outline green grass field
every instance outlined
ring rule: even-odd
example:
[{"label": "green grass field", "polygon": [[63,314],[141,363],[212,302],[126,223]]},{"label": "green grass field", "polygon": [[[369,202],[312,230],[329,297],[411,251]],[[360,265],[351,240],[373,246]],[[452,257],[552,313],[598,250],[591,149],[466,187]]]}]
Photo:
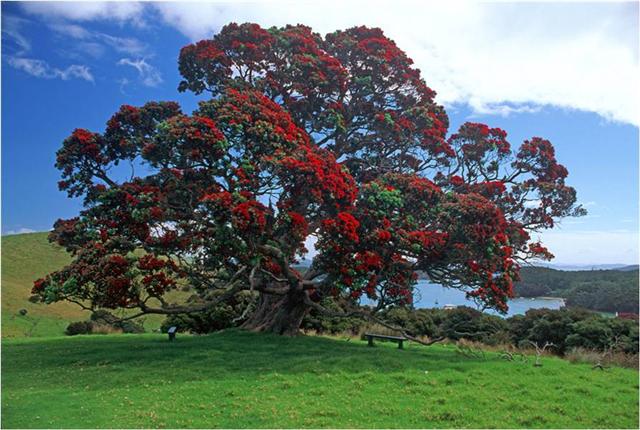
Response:
[{"label": "green grass field", "polygon": [[457,355],[452,346],[426,347],[411,345],[403,352],[390,343],[369,349],[364,342],[312,337],[287,338],[232,331],[205,336],[181,336],[172,344],[160,335],[82,336],[71,338],[4,340],[2,346],[2,427],[68,427],[394,427],[634,428],[638,428],[638,372],[617,367],[603,372],[555,358],[544,358],[542,367],[502,361],[494,354],[487,357],[486,361]]}]

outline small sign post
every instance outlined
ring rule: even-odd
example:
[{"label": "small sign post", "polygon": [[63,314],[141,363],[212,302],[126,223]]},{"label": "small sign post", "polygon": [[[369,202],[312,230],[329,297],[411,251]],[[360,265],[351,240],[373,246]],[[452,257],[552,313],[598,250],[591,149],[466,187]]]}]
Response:
[{"label": "small sign post", "polygon": [[177,327],[175,326],[173,326],[169,328],[167,332],[169,341],[174,341],[176,337]]}]

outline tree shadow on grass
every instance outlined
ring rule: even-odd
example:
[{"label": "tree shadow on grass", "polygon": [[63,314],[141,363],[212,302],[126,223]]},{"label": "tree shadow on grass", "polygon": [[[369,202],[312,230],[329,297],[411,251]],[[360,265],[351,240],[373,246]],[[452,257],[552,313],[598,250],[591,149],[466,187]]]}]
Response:
[{"label": "tree shadow on grass", "polygon": [[452,351],[440,347],[430,348],[414,345],[404,350],[396,349],[394,344],[379,344],[372,348],[367,347],[366,342],[354,341],[350,342],[312,336],[286,337],[235,330],[230,330],[205,336],[194,336],[178,335],[177,341],[169,342],[166,337],[157,335],[81,336],[39,342],[9,343],[3,344],[3,362],[15,372],[37,369],[45,373],[80,368],[85,372],[94,369],[114,377],[126,370],[130,379],[138,368],[147,378],[171,376],[181,380],[223,377],[230,374],[250,378],[267,373],[291,374],[302,373],[330,374],[338,372],[349,373],[361,373],[368,372],[383,373],[413,371],[469,370],[474,367],[482,365],[482,360],[455,356]]}]

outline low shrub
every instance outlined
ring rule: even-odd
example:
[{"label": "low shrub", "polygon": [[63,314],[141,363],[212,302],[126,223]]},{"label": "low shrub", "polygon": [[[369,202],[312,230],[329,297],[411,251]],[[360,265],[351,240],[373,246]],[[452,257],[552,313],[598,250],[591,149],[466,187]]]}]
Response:
[{"label": "low shrub", "polygon": [[93,322],[89,321],[76,321],[78,322],[73,322],[68,325],[64,333],[69,336],[79,335],[86,334],[91,334],[94,326]]},{"label": "low shrub", "polygon": [[[343,333],[347,335],[359,335],[366,322],[359,318],[339,318],[322,315],[312,309],[303,319],[301,325],[301,329],[305,331],[314,331],[319,334],[327,333],[334,334]],[[339,312],[343,309],[332,299],[328,298],[321,301],[322,306],[330,310]]]},{"label": "low shrub", "polygon": [[[470,307],[458,307],[450,310],[438,309],[413,309],[406,307],[396,307],[381,311],[380,317],[386,321],[403,329],[414,337],[425,340],[442,337],[455,342],[468,341],[501,349],[516,348],[523,350],[533,350],[533,343],[541,346],[552,343],[545,353],[563,355],[572,351],[574,357],[579,350],[584,355],[588,351],[594,351],[601,354],[606,350],[611,350],[615,362],[636,364],[639,346],[638,323],[632,319],[610,318],[595,312],[578,308],[564,308],[559,310],[541,309],[531,309],[523,315],[518,315],[505,319],[497,316],[486,314]],[[303,327],[318,333],[324,333],[352,335],[358,327],[360,335],[366,332],[389,335],[398,335],[398,332],[378,324],[365,323],[359,320],[351,322],[322,316],[311,312],[305,320]],[[341,308],[331,300],[325,300],[324,306],[337,310]],[[341,324],[347,324],[346,330]]]}]

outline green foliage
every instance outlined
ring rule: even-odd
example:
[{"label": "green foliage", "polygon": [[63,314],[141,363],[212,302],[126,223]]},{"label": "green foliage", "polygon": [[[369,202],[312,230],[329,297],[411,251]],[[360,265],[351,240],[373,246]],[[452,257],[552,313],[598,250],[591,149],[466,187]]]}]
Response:
[{"label": "green foliage", "polygon": [[427,348],[410,343],[401,351],[392,343],[367,347],[365,342],[301,336],[293,338],[226,330],[209,336],[179,336],[175,342],[168,342],[165,336],[151,334],[120,336],[80,336],[71,338],[4,340],[2,344],[2,428],[102,428],[115,426],[131,428],[638,428],[638,372],[614,366],[605,372],[591,370],[591,364],[574,364],[552,357],[543,357],[543,368],[500,360],[497,353],[486,353],[486,360],[456,354],[454,345],[436,345]]},{"label": "green foliage", "polygon": [[493,336],[508,329],[508,325],[505,320],[499,317],[486,314],[474,309],[467,307],[458,307],[451,310],[445,310],[446,314],[443,323],[440,328],[440,334],[452,340],[458,340],[464,338],[486,343],[495,343],[492,339]]},{"label": "green foliage", "polygon": [[617,349],[629,353],[638,354],[638,336],[637,321],[603,317],[600,314],[581,309],[566,308],[561,310],[535,309],[527,311],[525,315],[518,315],[507,319],[511,341],[517,346],[528,346],[532,341],[542,345],[548,341],[554,344],[553,351],[562,354],[575,347],[592,348],[602,351],[611,346],[615,339],[618,339]]},{"label": "green foliage", "polygon": [[600,282],[596,281],[579,283],[571,288],[566,295],[566,303],[570,306],[578,306],[601,311],[638,313],[639,309],[638,298],[638,272],[623,272],[635,276],[615,281],[604,281]]},{"label": "green foliage", "polygon": [[[564,308],[560,310],[542,309],[531,309],[524,315],[517,315],[507,319],[484,313],[470,307],[459,307],[452,309],[414,309],[406,307],[393,307],[382,311],[380,317],[387,322],[404,329],[413,336],[442,337],[455,341],[464,339],[491,345],[501,345],[510,344],[517,347],[530,348],[532,342],[544,345],[547,341],[554,344],[552,352],[561,355],[575,347],[604,351],[616,343],[615,350],[631,354],[638,354],[638,325],[636,321],[617,318],[609,318],[585,309],[575,308]],[[313,312],[303,321],[303,328],[334,334],[344,332],[359,333],[365,326],[363,320],[331,318]],[[324,300],[324,306],[337,311],[342,310],[333,300]]]},{"label": "green foliage", "polygon": [[520,275],[522,279],[514,285],[517,296],[526,297],[553,296],[564,297],[568,306],[579,307],[600,311],[639,313],[638,297],[639,285],[639,276],[637,270],[624,271],[618,270],[568,271],[562,271],[539,267],[526,267],[521,269]]},{"label": "green foliage", "polygon": [[459,307],[451,310],[437,309],[423,309],[393,308],[385,311],[383,315],[386,320],[398,326],[404,327],[410,333],[416,336],[427,336],[431,338],[440,337],[445,337],[452,340],[466,339],[489,344],[500,343],[504,338],[504,334],[508,329],[508,325],[505,320],[497,316],[489,315],[468,307]]},{"label": "green foliage", "polygon": [[383,314],[386,320],[398,326],[405,327],[407,331],[417,336],[426,336],[433,337],[437,335],[437,325],[441,320],[437,314],[437,310],[420,309],[414,310],[402,307],[397,307],[388,310]]}]

